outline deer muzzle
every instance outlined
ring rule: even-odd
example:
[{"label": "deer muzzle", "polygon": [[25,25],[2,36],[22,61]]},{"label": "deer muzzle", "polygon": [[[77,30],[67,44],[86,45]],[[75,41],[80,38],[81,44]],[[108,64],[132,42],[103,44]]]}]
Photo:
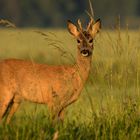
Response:
[{"label": "deer muzzle", "polygon": [[82,50],[80,51],[82,55],[82,56],[87,57],[91,55],[92,53],[92,51],[87,48],[82,48],[84,49],[80,49]]}]

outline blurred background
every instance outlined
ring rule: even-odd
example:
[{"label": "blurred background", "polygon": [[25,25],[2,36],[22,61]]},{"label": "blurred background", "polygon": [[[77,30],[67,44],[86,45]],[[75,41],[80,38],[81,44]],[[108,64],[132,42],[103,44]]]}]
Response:
[{"label": "blurred background", "polygon": [[[6,19],[14,23],[15,23],[16,26],[21,27],[52,27],[61,28],[66,26],[65,24],[67,19],[71,19],[75,22],[80,17],[83,21],[87,20],[88,16],[87,17],[85,10],[89,11],[89,4],[88,0],[0,0],[0,19]],[[94,11],[96,20],[99,16],[102,19],[104,28],[114,28],[118,22],[118,17],[120,17],[121,25],[122,27],[126,27],[128,23],[129,27],[135,29],[140,27],[140,0],[90,0],[93,4]]]}]

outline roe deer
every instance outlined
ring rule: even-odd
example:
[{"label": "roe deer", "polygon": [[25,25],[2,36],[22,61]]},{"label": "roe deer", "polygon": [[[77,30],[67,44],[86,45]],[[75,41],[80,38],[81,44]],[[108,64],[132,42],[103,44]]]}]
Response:
[{"label": "roe deer", "polygon": [[92,54],[94,46],[93,43],[96,34],[100,30],[101,22],[99,18],[94,24],[94,20],[91,18],[86,30],[83,29],[79,20],[78,23],[79,27],[78,27],[68,20],[67,26],[70,33],[76,38],[77,42],[77,57],[75,65],[68,65],[52,66],[44,64],[39,64],[29,61],[14,59],[8,59],[0,61],[0,122],[9,109],[7,120],[7,124],[11,118],[14,114],[22,101],[26,100],[37,103],[43,104],[47,104],[49,109],[52,114],[53,119],[63,119],[63,113],[65,108],[77,100],[79,96],[88,77],[91,66]]}]

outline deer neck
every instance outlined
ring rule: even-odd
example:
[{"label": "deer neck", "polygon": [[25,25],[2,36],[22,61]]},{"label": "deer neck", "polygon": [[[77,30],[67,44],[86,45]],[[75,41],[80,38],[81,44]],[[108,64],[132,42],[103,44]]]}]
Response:
[{"label": "deer neck", "polygon": [[91,68],[91,64],[92,56],[87,57],[83,57],[80,53],[79,51],[77,54],[77,63],[76,64],[78,71],[79,74],[81,79],[82,79],[83,83],[85,83],[89,75],[90,70]]}]

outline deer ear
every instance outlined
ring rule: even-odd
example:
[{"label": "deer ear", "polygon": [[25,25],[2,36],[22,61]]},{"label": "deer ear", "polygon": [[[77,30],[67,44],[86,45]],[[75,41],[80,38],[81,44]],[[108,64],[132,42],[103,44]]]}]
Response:
[{"label": "deer ear", "polygon": [[68,30],[73,36],[77,37],[79,34],[79,32],[76,26],[77,25],[74,25],[69,19],[67,22],[67,26]]},{"label": "deer ear", "polygon": [[91,35],[92,35],[94,38],[96,34],[100,31],[101,27],[101,20],[99,18],[95,23],[90,30]]}]

